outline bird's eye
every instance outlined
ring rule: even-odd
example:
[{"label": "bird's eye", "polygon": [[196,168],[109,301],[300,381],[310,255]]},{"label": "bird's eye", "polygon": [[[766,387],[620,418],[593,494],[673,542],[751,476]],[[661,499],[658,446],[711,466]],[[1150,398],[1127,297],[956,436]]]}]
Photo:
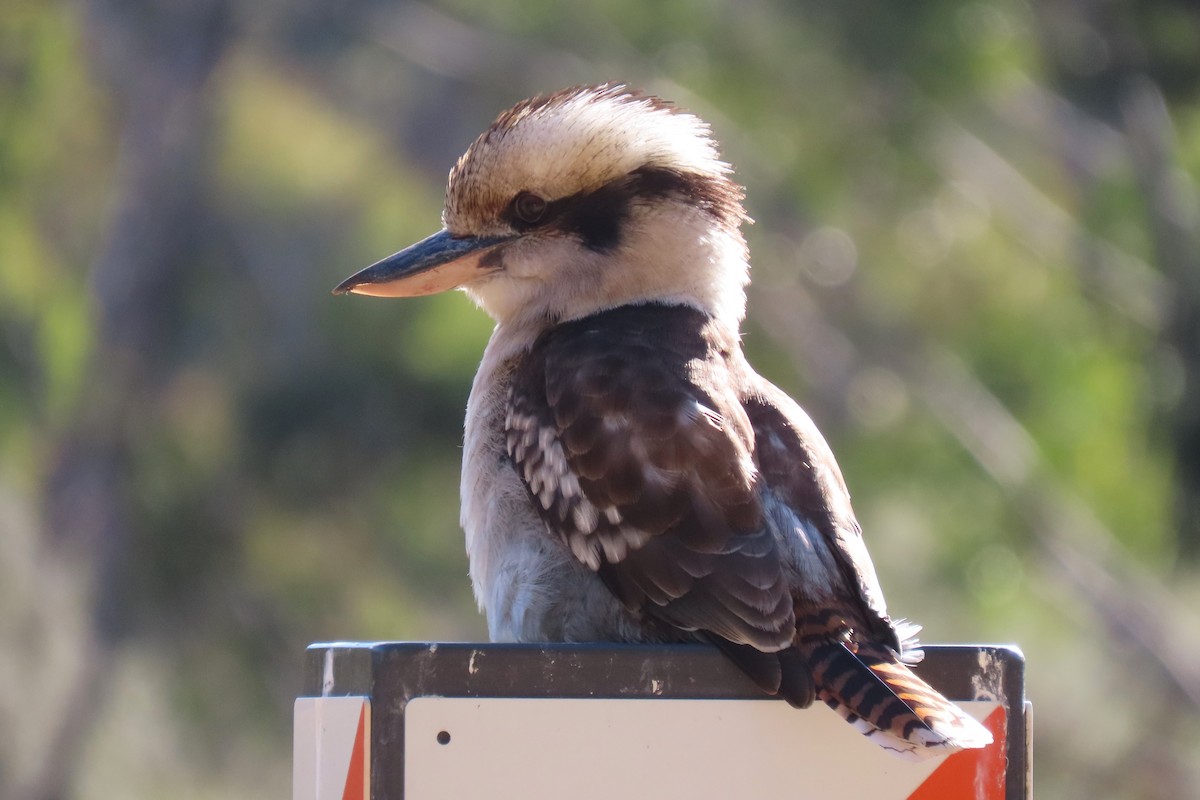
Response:
[{"label": "bird's eye", "polygon": [[547,209],[547,200],[531,192],[523,191],[516,196],[511,204],[516,218],[525,223],[532,224],[539,222]]}]

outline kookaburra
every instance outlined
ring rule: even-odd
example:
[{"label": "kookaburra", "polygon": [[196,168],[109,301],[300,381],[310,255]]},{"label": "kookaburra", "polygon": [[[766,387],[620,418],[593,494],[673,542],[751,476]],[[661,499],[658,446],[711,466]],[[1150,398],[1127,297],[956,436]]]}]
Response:
[{"label": "kookaburra", "polygon": [[749,266],[744,236],[743,189],[733,181],[704,122],[668,103],[615,84],[573,88],[524,101],[500,115],[450,171],[441,231],[353,275],[334,291],[403,298],[461,288],[497,322],[468,398],[461,497],[471,580],[494,642],[712,642],[765,690],[803,708],[818,697],[886,748],[912,758],[983,746],[992,736],[906,668],[919,658],[912,625],[891,621],[839,468],[821,434],[801,407],[750,367],[739,343]]}]

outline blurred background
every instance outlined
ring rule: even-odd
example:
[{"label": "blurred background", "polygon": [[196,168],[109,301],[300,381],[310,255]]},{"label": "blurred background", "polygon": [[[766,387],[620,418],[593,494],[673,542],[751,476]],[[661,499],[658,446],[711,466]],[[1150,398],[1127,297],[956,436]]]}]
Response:
[{"label": "blurred background", "polygon": [[1182,798],[1200,796],[1200,212],[1200,11],[1188,0],[642,2],[209,0],[0,1],[0,796],[16,799],[290,796],[290,715],[306,644],[323,639],[485,639],[467,580],[457,496],[463,405],[491,323],[459,294],[400,302],[328,294],[341,277],[437,229],[445,176],[456,157],[496,114],[522,97],[576,83],[620,79],[675,100],[709,120],[748,190],[754,275],[745,341],[758,368],[806,405],[838,453],[894,614],[924,622],[926,642],[1017,642],[1028,656],[1038,797]]}]

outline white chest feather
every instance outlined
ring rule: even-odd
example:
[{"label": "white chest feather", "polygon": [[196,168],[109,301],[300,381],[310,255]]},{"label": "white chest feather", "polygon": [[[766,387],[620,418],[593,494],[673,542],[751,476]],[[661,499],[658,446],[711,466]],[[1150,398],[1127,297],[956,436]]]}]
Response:
[{"label": "white chest feather", "polygon": [[493,334],[473,384],[467,410],[461,488],[461,524],[465,532],[470,574],[477,601],[487,617],[490,638],[494,641],[639,641],[641,632],[592,570],[577,561],[563,542],[546,528],[507,453],[504,426],[513,363],[531,337],[499,326]]}]

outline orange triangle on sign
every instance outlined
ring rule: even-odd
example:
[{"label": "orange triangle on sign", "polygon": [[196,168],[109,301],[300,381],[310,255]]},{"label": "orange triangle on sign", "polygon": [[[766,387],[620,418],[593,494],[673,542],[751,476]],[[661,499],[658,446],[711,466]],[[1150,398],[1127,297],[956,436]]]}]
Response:
[{"label": "orange triangle on sign", "polygon": [[982,722],[994,737],[993,743],[985,748],[960,751],[950,756],[909,796],[908,800],[944,800],[948,798],[968,798],[972,800],[1004,800],[1007,759],[1006,734],[1007,729],[1005,707],[999,706]]},{"label": "orange triangle on sign", "polygon": [[357,730],[348,768],[342,800],[366,800],[365,767],[365,755],[364,751],[366,714],[369,707],[365,702],[360,712]]}]

